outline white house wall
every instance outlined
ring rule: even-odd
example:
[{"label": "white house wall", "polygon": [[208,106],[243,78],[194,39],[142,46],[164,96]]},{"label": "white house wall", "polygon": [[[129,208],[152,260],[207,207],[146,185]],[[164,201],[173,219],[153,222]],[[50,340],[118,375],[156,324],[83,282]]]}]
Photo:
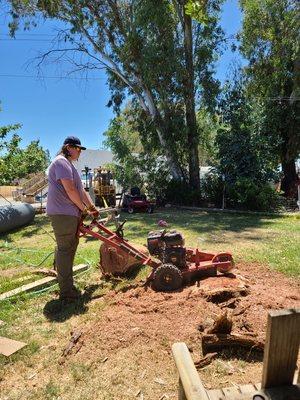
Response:
[{"label": "white house wall", "polygon": [[93,171],[94,168],[97,168],[106,164],[109,163],[113,162],[113,155],[111,151],[107,150],[98,150],[88,149],[86,150],[81,152],[80,159],[76,162],[74,162],[74,165],[80,174],[81,174],[82,170],[87,166],[88,167]]}]

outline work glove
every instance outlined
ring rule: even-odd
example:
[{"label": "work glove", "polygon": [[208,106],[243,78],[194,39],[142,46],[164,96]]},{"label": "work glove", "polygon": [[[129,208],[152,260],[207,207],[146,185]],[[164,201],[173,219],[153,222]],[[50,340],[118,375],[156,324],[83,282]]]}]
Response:
[{"label": "work glove", "polygon": [[89,214],[93,219],[97,219],[98,218],[100,214],[96,207],[94,206],[96,205],[92,205],[88,207],[87,210]]}]

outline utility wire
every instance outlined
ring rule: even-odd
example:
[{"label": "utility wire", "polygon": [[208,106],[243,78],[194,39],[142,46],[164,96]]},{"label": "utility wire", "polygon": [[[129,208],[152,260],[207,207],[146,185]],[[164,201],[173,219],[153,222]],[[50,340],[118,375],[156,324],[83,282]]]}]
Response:
[{"label": "utility wire", "polygon": [[38,76],[30,75],[4,74],[0,74],[0,77],[16,78],[20,78],[39,79],[52,79],[71,80],[105,80],[105,78],[93,78],[85,77],[87,78],[79,77],[70,77],[52,76]]}]

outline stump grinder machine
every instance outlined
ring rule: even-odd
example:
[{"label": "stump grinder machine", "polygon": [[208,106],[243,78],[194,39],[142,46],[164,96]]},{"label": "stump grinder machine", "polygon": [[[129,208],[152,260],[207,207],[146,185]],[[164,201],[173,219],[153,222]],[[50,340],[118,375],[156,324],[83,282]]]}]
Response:
[{"label": "stump grinder machine", "polygon": [[[130,271],[133,267],[141,265],[147,265],[151,268],[151,272],[147,279],[146,283],[150,283],[155,290],[162,291],[171,291],[179,289],[182,285],[194,279],[198,279],[209,276],[216,276],[218,272],[227,274],[233,267],[234,263],[231,254],[227,252],[213,253],[200,251],[198,248],[189,248],[184,246],[184,239],[181,233],[175,230],[171,231],[163,230],[149,232],[147,240],[147,247],[131,243],[123,237],[123,227],[126,221],[119,223],[116,209],[104,209],[108,213],[108,217],[104,219],[92,220],[89,224],[82,219],[79,229],[79,237],[91,236],[103,242],[100,248],[100,267],[101,271],[104,276],[120,276],[125,274]],[[114,232],[106,226],[107,222],[113,220],[117,226]]]}]

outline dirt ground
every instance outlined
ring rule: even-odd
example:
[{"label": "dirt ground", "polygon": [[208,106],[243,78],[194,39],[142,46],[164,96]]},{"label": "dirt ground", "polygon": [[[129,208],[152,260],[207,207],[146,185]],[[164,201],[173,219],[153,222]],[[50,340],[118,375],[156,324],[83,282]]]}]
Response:
[{"label": "dirt ground", "polygon": [[[83,324],[75,328],[83,334],[67,356],[60,358],[58,362],[43,368],[39,374],[22,383],[23,389],[34,398],[34,391],[51,376],[55,376],[55,369],[60,371],[60,382],[67,383],[68,375],[64,372],[71,366],[85,366],[86,375],[77,371],[78,377],[71,390],[53,398],[68,399],[84,398],[89,399],[177,399],[177,377],[170,346],[175,342],[185,342],[190,350],[194,361],[201,359],[201,330],[226,309],[233,319],[233,333],[251,333],[264,340],[267,320],[267,311],[273,309],[300,307],[300,282],[268,269],[264,266],[257,264],[240,264],[235,272],[240,279],[223,277],[208,278],[174,293],[159,293],[143,287],[139,287],[122,292],[111,291],[103,297],[91,301],[106,304],[97,322]],[[198,371],[206,388],[226,387],[243,383],[257,383],[261,380],[262,353],[249,350],[223,350],[211,364]],[[230,304],[229,299],[218,299],[214,302],[205,298],[204,293],[224,285],[228,287],[237,287],[241,285],[247,289]],[[18,378],[11,376],[6,383],[16,387]],[[65,342],[57,345],[62,349],[69,342],[67,336]]]}]

